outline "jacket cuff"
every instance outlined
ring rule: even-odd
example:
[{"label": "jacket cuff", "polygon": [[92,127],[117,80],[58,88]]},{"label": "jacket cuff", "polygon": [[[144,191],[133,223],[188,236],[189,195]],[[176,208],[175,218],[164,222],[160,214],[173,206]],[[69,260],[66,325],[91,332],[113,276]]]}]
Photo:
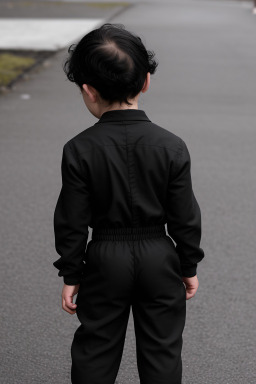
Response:
[{"label": "jacket cuff", "polygon": [[192,277],[196,275],[197,273],[197,264],[194,264],[190,265],[181,265],[182,276],[185,277]]},{"label": "jacket cuff", "polygon": [[81,275],[73,274],[75,275],[71,275],[63,276],[63,280],[66,285],[76,285],[81,283],[82,276]]}]

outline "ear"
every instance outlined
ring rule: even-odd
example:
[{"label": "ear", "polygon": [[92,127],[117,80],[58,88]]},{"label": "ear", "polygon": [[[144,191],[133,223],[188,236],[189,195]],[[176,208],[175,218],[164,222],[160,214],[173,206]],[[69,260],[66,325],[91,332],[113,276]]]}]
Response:
[{"label": "ear", "polygon": [[83,87],[82,85],[84,91],[87,95],[89,97],[90,101],[94,103],[95,101],[96,103],[97,97],[97,92],[95,88],[90,85],[84,84],[83,83]]},{"label": "ear", "polygon": [[144,93],[147,91],[150,85],[150,72],[148,72],[146,78],[142,89],[141,92]]}]

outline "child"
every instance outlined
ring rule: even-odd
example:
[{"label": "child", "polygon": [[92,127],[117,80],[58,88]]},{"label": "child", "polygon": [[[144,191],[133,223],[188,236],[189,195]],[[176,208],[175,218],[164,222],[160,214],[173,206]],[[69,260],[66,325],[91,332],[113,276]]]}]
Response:
[{"label": "child", "polygon": [[[182,139],[151,121],[143,110],[138,109],[138,97],[149,89],[150,74],[154,74],[157,66],[153,51],[147,51],[140,38],[127,31],[123,26],[108,23],[84,36],[76,46],[69,49],[70,55],[64,66],[68,79],[78,85],[87,108],[99,120],[92,126],[79,133],[64,145],[62,161],[62,187],[54,213],[54,224],[56,251],[61,257],[53,263],[63,278],[62,308],[70,314],[76,313],[81,324],[75,332],[71,348],[72,365],[71,370],[71,382],[75,384],[114,384],[120,366],[129,314],[132,307],[136,337],[136,353],[139,376],[141,384],[180,384],[182,379],[182,333],[185,325],[186,301],[195,295],[198,287],[197,264],[204,256],[203,250],[199,247],[201,235],[201,220],[200,209],[193,193],[190,169],[190,156],[186,145]],[[92,227],[92,238],[87,245],[88,227]],[[72,298],[77,294],[76,304]],[[168,234],[164,231],[166,222]]]}]

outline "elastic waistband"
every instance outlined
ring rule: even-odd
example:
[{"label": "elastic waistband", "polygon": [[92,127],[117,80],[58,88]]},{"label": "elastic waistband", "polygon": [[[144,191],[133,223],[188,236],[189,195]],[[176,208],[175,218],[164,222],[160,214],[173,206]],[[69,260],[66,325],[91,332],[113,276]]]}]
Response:
[{"label": "elastic waistband", "polygon": [[119,240],[136,240],[148,238],[154,238],[166,236],[165,225],[155,225],[157,226],[137,227],[129,227],[107,228],[94,228],[92,232],[92,240],[106,240],[110,241]]}]

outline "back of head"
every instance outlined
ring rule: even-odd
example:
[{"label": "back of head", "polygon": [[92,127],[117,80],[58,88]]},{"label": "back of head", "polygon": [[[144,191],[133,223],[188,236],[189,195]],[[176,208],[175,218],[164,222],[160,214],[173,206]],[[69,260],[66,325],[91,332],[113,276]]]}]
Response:
[{"label": "back of head", "polygon": [[76,83],[82,91],[83,84],[87,84],[93,86],[104,100],[109,102],[110,104],[117,101],[121,103],[124,102],[130,105],[128,99],[134,98],[141,90],[144,84],[147,73],[154,74],[158,63],[154,60],[155,52],[146,50],[141,38],[126,30],[123,25],[106,23],[99,28],[92,31],[87,34],[76,44],[70,46],[68,51],[70,54],[64,65],[64,70],[69,80]]}]

